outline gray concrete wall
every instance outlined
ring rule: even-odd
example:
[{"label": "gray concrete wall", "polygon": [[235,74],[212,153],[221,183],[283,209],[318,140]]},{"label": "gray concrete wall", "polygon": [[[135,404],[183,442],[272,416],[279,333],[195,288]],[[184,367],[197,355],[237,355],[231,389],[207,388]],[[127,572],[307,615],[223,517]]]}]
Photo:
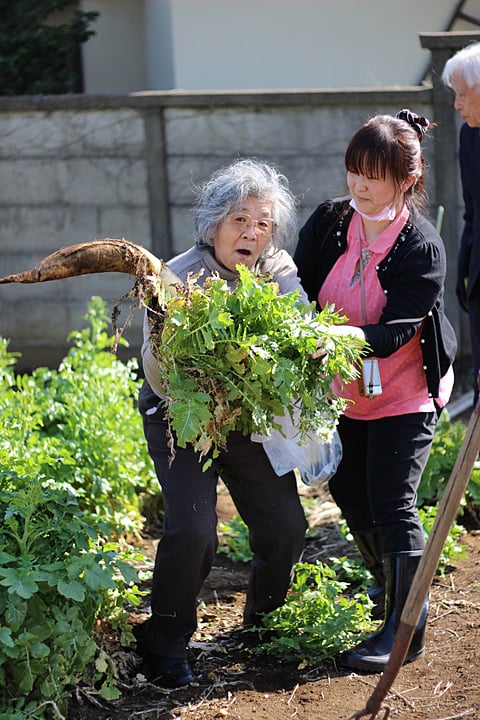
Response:
[{"label": "gray concrete wall", "polygon": [[[0,98],[0,276],[25,269],[59,247],[102,237],[126,237],[166,259],[191,245],[191,209],[195,189],[213,170],[239,156],[253,156],[273,162],[289,177],[292,188],[300,200],[300,218],[302,222],[321,200],[344,190],[343,153],[351,135],[365,118],[380,112],[392,113],[406,106],[431,118],[433,112],[431,87],[414,87],[376,90],[207,93],[158,92],[124,96],[76,96],[24,98]],[[55,366],[66,352],[68,332],[81,327],[89,298],[100,294],[110,306],[133,285],[127,276],[104,274],[31,285],[0,285],[0,335],[10,339],[10,349],[23,353],[17,368],[27,370],[40,364]],[[125,336],[131,345],[125,356],[140,354],[142,312],[138,310]],[[432,171],[430,182],[432,212],[437,206],[433,176],[436,156],[441,150],[432,138],[425,149]],[[454,192],[456,167],[451,168]]]}]

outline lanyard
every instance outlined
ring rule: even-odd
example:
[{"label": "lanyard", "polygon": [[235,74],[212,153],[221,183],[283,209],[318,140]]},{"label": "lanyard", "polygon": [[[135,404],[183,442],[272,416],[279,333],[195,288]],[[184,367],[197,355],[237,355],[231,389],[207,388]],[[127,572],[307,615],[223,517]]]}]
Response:
[{"label": "lanyard", "polygon": [[366,309],[365,291],[364,276],[363,266],[362,249],[362,241],[360,231],[360,223],[361,221],[359,217],[358,224],[358,229],[359,251],[359,270],[360,274],[361,294],[361,300],[363,320],[365,325],[367,324]]}]

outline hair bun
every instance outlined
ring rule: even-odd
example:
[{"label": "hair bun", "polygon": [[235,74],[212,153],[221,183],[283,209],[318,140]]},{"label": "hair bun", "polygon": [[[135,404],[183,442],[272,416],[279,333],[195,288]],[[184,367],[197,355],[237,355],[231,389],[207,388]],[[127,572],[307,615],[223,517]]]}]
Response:
[{"label": "hair bun", "polygon": [[420,143],[424,138],[426,132],[430,124],[429,120],[423,116],[419,116],[414,113],[408,109],[403,109],[396,114],[396,118],[403,120],[409,124],[416,132]]}]

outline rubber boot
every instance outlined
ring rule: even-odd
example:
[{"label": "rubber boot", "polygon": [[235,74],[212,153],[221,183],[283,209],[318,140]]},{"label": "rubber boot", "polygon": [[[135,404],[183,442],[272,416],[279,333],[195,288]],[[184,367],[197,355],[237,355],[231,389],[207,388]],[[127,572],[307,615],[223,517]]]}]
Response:
[{"label": "rubber boot", "polygon": [[[384,564],[386,596],[385,619],[381,627],[364,641],[357,646],[343,654],[340,660],[341,664],[350,668],[373,672],[382,672],[386,667],[394,642],[402,611],[406,601],[422,553],[422,551],[397,553],[384,556]],[[408,663],[416,660],[424,653],[424,638],[429,605],[429,601],[427,597],[404,662]]]},{"label": "rubber boot", "polygon": [[377,530],[373,529],[352,532],[353,538],[361,554],[367,568],[372,575],[374,580],[367,592],[370,599],[374,604],[371,613],[372,619],[377,620],[383,619],[385,614],[385,577],[384,573],[381,549]]}]

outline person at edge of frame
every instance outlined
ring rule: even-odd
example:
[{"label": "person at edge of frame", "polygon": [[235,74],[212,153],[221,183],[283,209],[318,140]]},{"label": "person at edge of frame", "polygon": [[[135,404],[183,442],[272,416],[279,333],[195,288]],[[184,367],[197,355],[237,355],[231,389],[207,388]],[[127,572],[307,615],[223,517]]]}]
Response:
[{"label": "person at edge of frame", "polygon": [[[293,568],[303,554],[307,523],[299,497],[294,471],[277,477],[261,444],[236,431],[229,433],[226,447],[205,472],[197,454],[191,446],[175,448],[175,459],[169,468],[170,449],[159,381],[158,365],[149,343],[150,329],[147,309],[145,317],[142,355],[145,378],[139,397],[139,409],[143,417],[145,435],[162,491],[164,510],[164,529],[156,554],[151,593],[151,616],[136,632],[138,650],[145,660],[151,676],[159,685],[179,688],[196,680],[186,653],[189,641],[197,626],[197,597],[211,569],[218,544],[216,506],[219,476],[228,489],[239,514],[248,527],[250,545],[253,555],[243,617],[244,627],[260,627],[263,614],[282,606],[291,582]],[[215,272],[233,288],[238,278],[237,265],[242,264],[254,271],[270,275],[282,294],[298,289],[305,304],[309,304],[300,284],[292,258],[284,248],[295,237],[298,230],[295,198],[289,189],[287,179],[269,164],[252,159],[241,159],[217,171],[201,188],[194,211],[195,245],[167,263],[183,282],[188,274],[205,273],[196,281],[201,283]]]},{"label": "person at edge of frame", "polygon": [[464,224],[458,255],[456,293],[461,308],[468,314],[470,331],[472,361],[473,401],[475,406],[479,397],[480,363],[480,42],[476,42],[460,50],[446,62],[442,75],[443,82],[452,89],[455,95],[454,107],[461,116],[464,122],[460,130],[459,149],[459,159],[464,205]]},{"label": "person at edge of frame", "polygon": [[[349,384],[332,383],[334,393],[350,401],[338,424],[344,455],[328,486],[375,581],[368,592],[375,605],[374,617],[383,618],[383,623],[371,636],[339,657],[341,665],[369,672],[383,672],[389,658],[401,614],[426,542],[416,506],[416,491],[429,455],[438,415],[450,396],[454,381],[452,364],[456,353],[456,337],[444,311],[445,249],[439,234],[425,215],[425,160],[420,146],[431,123],[405,108],[396,115],[373,116],[356,131],[347,147],[344,159],[349,198],[322,202],[301,228],[294,258],[304,290],[321,307],[331,303],[348,318],[346,325],[332,327],[332,332],[349,333],[367,342],[370,350],[365,359],[362,378]],[[408,663],[423,655],[429,602],[427,597],[406,657]],[[328,349],[320,347],[314,357],[323,358]]]}]

